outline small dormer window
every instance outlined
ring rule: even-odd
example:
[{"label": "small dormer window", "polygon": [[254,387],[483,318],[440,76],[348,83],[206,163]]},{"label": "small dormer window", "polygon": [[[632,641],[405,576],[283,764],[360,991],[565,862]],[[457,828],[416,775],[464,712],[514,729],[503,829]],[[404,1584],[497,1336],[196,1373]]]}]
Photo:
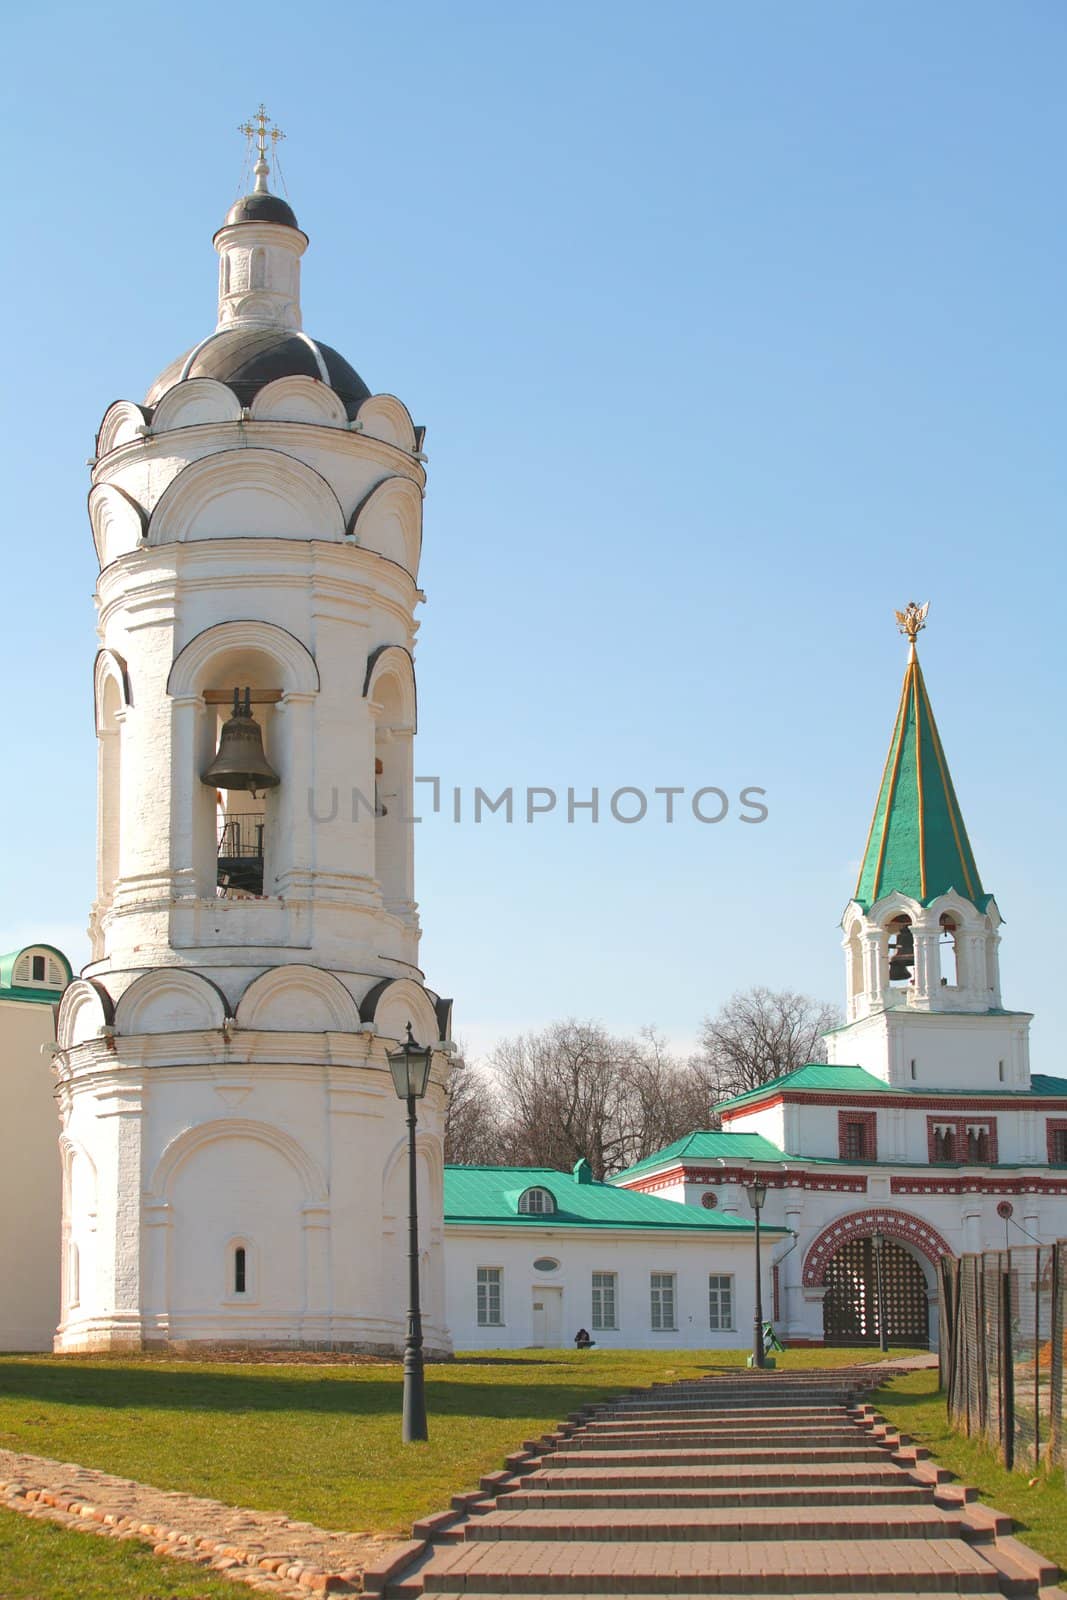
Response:
[{"label": "small dormer window", "polygon": [[523,1192],[519,1199],[518,1210],[520,1214],[538,1215],[553,1214],[556,1209],[556,1203],[553,1195],[546,1187],[534,1186]]},{"label": "small dormer window", "polygon": [[13,980],[16,987],[38,987],[63,990],[67,982],[67,974],[61,961],[53,954],[44,949],[22,951],[14,967]]}]

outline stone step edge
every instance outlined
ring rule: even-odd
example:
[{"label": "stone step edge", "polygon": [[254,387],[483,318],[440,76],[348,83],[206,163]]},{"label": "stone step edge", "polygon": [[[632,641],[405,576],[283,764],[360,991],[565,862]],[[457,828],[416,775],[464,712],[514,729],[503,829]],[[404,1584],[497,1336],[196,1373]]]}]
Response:
[{"label": "stone step edge", "polygon": [[[421,1518],[412,1526],[412,1539],[400,1546],[386,1561],[365,1568],[362,1575],[363,1594],[381,1596],[398,1589],[410,1587],[404,1580],[413,1568],[424,1565],[436,1545],[455,1542],[460,1525],[468,1517],[494,1508],[498,1496],[517,1486],[521,1472],[539,1467],[546,1452],[579,1430],[583,1424],[617,1404],[649,1393],[648,1386],[622,1390],[618,1395],[580,1407],[539,1439],[524,1441],[521,1449],[507,1455],[503,1469],[482,1475],[479,1490],[452,1495],[450,1508]],[[414,1592],[422,1593],[421,1582]]]},{"label": "stone step edge", "polygon": [[90,1502],[30,1485],[22,1480],[0,1481],[0,1505],[14,1512],[59,1524],[72,1530],[121,1540],[132,1538],[151,1546],[154,1555],[190,1562],[225,1576],[286,1597],[305,1596],[311,1593],[352,1595],[360,1593],[360,1583],[280,1555],[265,1566],[259,1564],[264,1559],[233,1545],[159,1524],[139,1523],[136,1518],[104,1512]]},{"label": "stone step edge", "polygon": [[[977,1488],[957,1483],[954,1474],[930,1461],[928,1450],[900,1432],[869,1405],[849,1405],[849,1414],[890,1456],[905,1478],[936,1489],[935,1502],[942,1492],[950,1503],[943,1508],[962,1511],[964,1540],[982,1545],[982,1555],[1000,1576],[1004,1593],[1009,1596],[1036,1596],[1036,1600],[1067,1600],[1067,1591],[1053,1587],[1061,1575],[1060,1568],[1013,1536],[1014,1521],[1009,1516],[979,1501]],[[558,1429],[536,1441],[524,1441],[523,1449],[506,1457],[506,1470],[482,1476],[479,1492],[453,1497],[453,1509],[430,1518],[452,1537],[414,1541],[409,1551],[380,1568],[367,1568],[362,1578],[364,1593],[403,1596],[408,1600],[425,1593],[421,1583],[405,1583],[403,1574],[432,1558],[434,1543],[453,1543],[463,1521],[495,1508],[497,1499],[517,1488],[524,1473],[541,1467],[543,1451],[576,1431],[592,1415],[611,1408],[609,1400],[570,1414],[567,1421],[576,1425],[563,1436]],[[876,1387],[894,1373],[885,1372]]]}]

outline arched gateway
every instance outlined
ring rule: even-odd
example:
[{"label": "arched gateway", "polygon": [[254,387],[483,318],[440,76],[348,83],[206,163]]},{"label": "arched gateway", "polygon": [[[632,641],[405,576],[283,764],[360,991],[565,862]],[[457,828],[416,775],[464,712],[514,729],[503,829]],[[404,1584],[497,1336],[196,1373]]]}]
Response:
[{"label": "arched gateway", "polygon": [[919,1218],[892,1208],[879,1207],[851,1213],[834,1221],[816,1237],[805,1256],[803,1280],[806,1287],[824,1287],[823,1332],[826,1343],[874,1342],[879,1338],[876,1234],[882,1237],[882,1270],[886,1331],[891,1343],[919,1345],[927,1344],[929,1321],[928,1278],[921,1257],[933,1266],[952,1250],[938,1231]]}]

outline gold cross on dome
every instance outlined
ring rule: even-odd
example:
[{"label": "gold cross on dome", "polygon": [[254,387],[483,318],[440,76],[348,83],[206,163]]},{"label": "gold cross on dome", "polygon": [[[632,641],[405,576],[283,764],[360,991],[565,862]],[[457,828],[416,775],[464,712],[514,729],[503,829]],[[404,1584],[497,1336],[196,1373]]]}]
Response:
[{"label": "gold cross on dome", "polygon": [[265,159],[268,137],[273,150],[285,136],[281,129],[271,123],[265,105],[261,102],[253,118],[241,124],[238,129],[249,141],[256,140],[258,159]]}]

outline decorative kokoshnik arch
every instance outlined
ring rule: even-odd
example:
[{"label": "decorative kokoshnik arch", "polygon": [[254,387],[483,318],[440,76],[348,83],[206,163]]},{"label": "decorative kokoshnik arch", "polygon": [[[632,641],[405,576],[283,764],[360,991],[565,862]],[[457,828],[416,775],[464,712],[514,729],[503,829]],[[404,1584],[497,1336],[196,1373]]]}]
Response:
[{"label": "decorative kokoshnik arch", "polygon": [[827,1265],[838,1249],[851,1240],[878,1232],[912,1245],[935,1266],[942,1256],[954,1254],[951,1247],[938,1231],[920,1218],[899,1210],[887,1207],[872,1207],[837,1218],[815,1237],[805,1257],[802,1280],[804,1287],[820,1287],[824,1284]]}]

